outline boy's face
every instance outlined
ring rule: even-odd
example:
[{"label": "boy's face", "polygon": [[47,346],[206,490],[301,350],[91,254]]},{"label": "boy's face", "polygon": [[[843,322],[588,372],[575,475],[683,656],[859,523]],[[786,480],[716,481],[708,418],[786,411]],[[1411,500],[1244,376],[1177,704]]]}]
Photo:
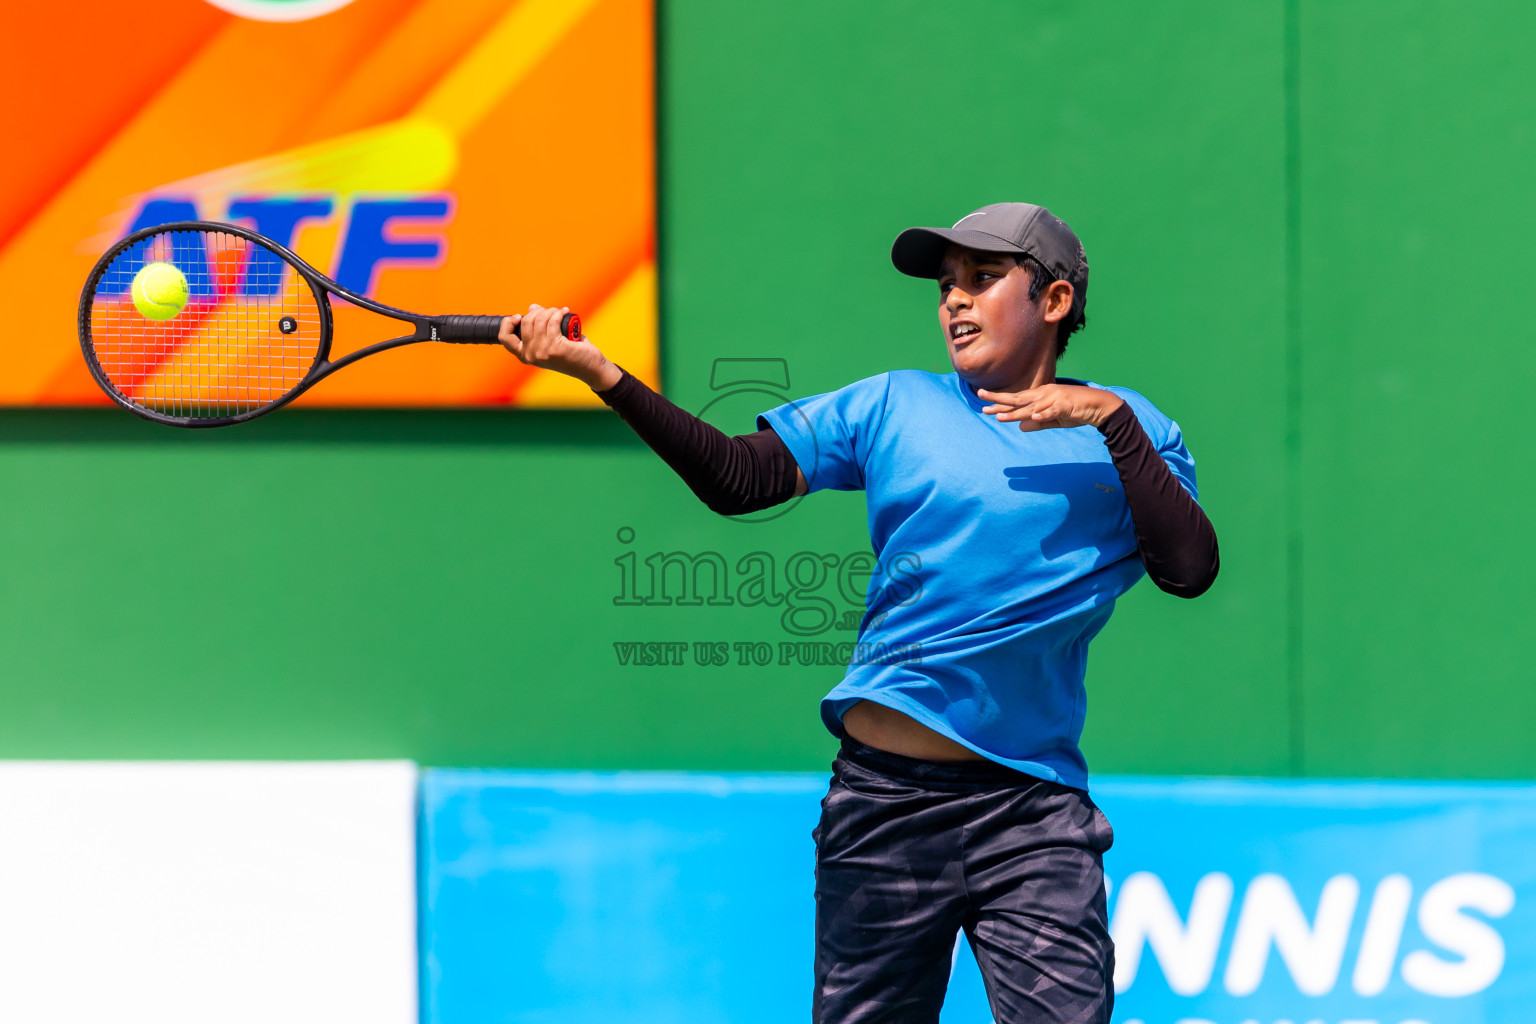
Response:
[{"label": "boy's face", "polygon": [[1008,387],[1039,362],[1040,349],[1049,346],[1054,353],[1055,335],[1043,318],[1040,307],[1045,295],[1033,302],[1028,298],[1030,271],[1005,254],[988,253],[951,245],[943,260],[938,281],[940,294],[939,320],[945,336],[951,362],[958,374],[974,386],[995,389]]}]

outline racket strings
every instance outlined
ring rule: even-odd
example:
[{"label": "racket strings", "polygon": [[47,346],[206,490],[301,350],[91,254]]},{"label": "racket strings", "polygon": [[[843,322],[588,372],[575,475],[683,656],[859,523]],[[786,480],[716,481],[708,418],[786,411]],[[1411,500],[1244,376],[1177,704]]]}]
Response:
[{"label": "racket strings", "polygon": [[[247,413],[282,399],[306,377],[322,342],[319,303],[306,280],[274,252],[239,235],[210,230],[165,232],[150,237],[118,254],[99,279],[91,303],[91,347],[100,368],[116,392],[128,402],[163,415],[193,419],[223,419]],[[188,301],[178,315],[166,320],[150,320],[135,307],[131,292],[133,280],[142,268],[153,261],[173,264],[186,276]]]}]

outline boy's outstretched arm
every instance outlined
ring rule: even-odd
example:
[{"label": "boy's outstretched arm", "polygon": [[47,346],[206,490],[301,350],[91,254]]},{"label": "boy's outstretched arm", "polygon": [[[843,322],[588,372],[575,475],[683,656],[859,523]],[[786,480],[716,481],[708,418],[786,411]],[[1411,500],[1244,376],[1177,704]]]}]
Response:
[{"label": "boy's outstretched arm", "polygon": [[[561,335],[557,326],[566,309],[532,306],[526,316],[505,317],[499,340],[525,364],[561,371],[587,383],[688,485],[712,510],[727,515],[738,515],[771,507],[808,492],[808,483],[782,439],[771,429],[731,437],[665,399],[608,359],[584,336],[574,343]],[[521,337],[512,334],[513,327],[521,323]]]}]

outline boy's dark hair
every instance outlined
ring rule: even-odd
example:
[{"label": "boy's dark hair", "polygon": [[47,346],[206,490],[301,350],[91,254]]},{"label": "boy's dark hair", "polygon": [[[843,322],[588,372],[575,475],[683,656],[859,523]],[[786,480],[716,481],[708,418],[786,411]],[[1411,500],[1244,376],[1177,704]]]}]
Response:
[{"label": "boy's dark hair", "polygon": [[[1055,275],[1034,258],[1026,254],[1014,255],[1014,263],[1030,271],[1028,298],[1031,302],[1037,301],[1048,285],[1057,280]],[[1067,348],[1069,336],[1081,330],[1086,326],[1086,311],[1084,310],[1075,323],[1068,327],[1066,321],[1057,322],[1056,354],[1059,359]]]}]

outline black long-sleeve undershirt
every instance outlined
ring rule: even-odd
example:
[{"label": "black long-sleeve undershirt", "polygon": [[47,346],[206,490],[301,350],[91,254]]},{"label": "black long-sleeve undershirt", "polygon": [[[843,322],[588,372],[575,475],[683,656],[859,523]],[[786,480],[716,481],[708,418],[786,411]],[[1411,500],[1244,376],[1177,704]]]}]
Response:
[{"label": "black long-sleeve undershirt", "polygon": [[[597,394],[653,449],[712,511],[733,516],[772,507],[793,498],[798,481],[797,466],[785,442],[770,428],[732,437],[683,410],[625,371],[617,384]],[[1214,528],[1201,508],[1177,480],[1150,441],[1129,405],[1124,403],[1099,427],[1120,477],[1134,525],[1139,553],[1150,578],[1161,590],[1191,599],[1207,591],[1219,571],[1219,554]]]},{"label": "black long-sleeve undershirt", "polygon": [[1149,577],[1160,589],[1180,597],[1193,598],[1207,591],[1219,572],[1219,553],[1215,529],[1203,510],[1173,474],[1155,448],[1128,403],[1122,402],[1099,427],[1121,480],[1134,525],[1139,552]]},{"label": "black long-sleeve undershirt", "polygon": [[598,394],[684,481],[709,508],[724,515],[739,515],[779,505],[793,497],[797,482],[797,466],[786,444],[771,428],[733,438],[671,402],[625,371],[618,384]]}]

